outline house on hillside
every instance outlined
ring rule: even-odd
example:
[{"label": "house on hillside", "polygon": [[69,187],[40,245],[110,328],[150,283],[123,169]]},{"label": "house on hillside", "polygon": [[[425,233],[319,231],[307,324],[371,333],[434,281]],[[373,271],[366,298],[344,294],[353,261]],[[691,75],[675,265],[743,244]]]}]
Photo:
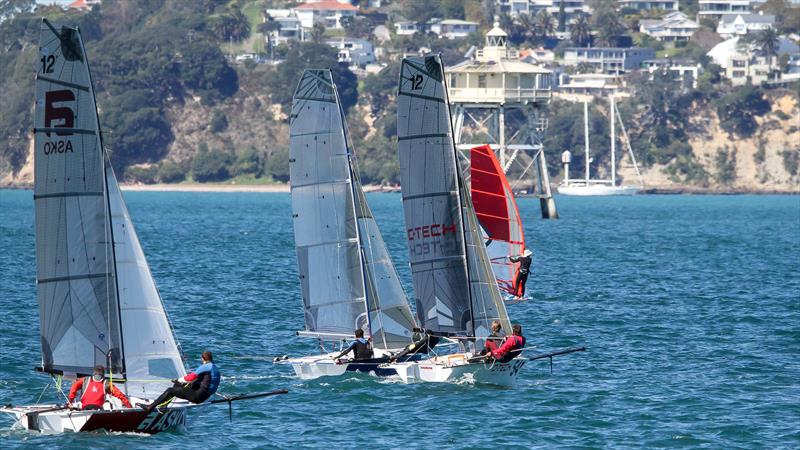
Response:
[{"label": "house on hillside", "polygon": [[93,6],[97,5],[101,5],[102,0],[76,0],[66,5],[66,8],[70,9],[81,10],[90,10]]},{"label": "house on hillside", "polygon": [[648,35],[660,41],[667,42],[688,41],[699,28],[699,24],[695,21],[691,20],[682,12],[674,11],[659,19],[644,19],[640,20],[640,32]]},{"label": "house on hillside", "polygon": [[737,36],[720,43],[710,50],[707,54],[714,62],[723,68],[723,76],[729,79],[733,85],[744,85],[749,81],[756,85],[777,78],[781,78],[784,74],[775,74],[781,69],[778,62],[779,58],[784,55],[790,56],[800,53],[800,46],[785,38],[779,38],[779,43],[777,51],[777,57],[769,57],[753,45],[739,45],[740,37]]},{"label": "house on hillside", "polygon": [[474,22],[455,19],[434,21],[430,26],[430,31],[442,38],[454,39],[459,38],[465,38],[470,34],[476,32],[479,24],[478,22]]},{"label": "house on hillside", "polygon": [[689,59],[679,59],[663,58],[661,59],[653,59],[643,61],[642,66],[647,71],[652,74],[659,72],[666,74],[673,80],[687,84],[691,84],[692,88],[697,88],[697,82],[699,75],[703,72],[701,64]]},{"label": "house on hillside", "polygon": [[698,16],[698,20],[705,18],[710,18],[714,20],[718,20],[727,15],[748,14],[757,6],[763,2],[756,0],[699,0],[698,4],[699,8]]},{"label": "house on hillside", "polygon": [[563,64],[575,66],[580,65],[587,65],[591,66],[594,73],[618,74],[638,69],[641,67],[641,63],[645,60],[655,58],[655,53],[653,49],[647,48],[630,47],[626,48],[606,47],[594,47],[582,48],[565,48],[563,59]]},{"label": "house on hillside", "polygon": [[648,10],[665,10],[678,11],[679,7],[678,0],[618,0],[618,4],[620,8],[634,9],[639,11]]},{"label": "house on hillside", "polygon": [[273,21],[277,24],[277,29],[270,31],[266,38],[268,43],[270,42],[274,45],[284,44],[291,40],[301,41],[305,41],[305,32],[301,22],[294,11],[286,9],[268,9],[264,18],[264,22]]},{"label": "house on hillside", "polygon": [[534,16],[538,14],[542,11],[546,11],[557,18],[563,2],[564,13],[567,23],[574,21],[578,15],[585,15],[589,13],[590,9],[583,0],[495,0],[495,6],[498,12],[515,17],[522,15],[529,15]]},{"label": "house on hillside", "polygon": [[593,97],[606,97],[610,94],[614,94],[617,97],[627,96],[626,87],[622,76],[596,73],[594,74],[573,74],[561,73],[558,77],[558,84],[554,93],[555,96],[570,101],[591,101]]},{"label": "house on hillside", "polygon": [[402,36],[407,35],[412,35],[418,32],[422,31],[418,23],[410,21],[400,21],[394,23],[395,31],[396,35]]},{"label": "house on hillside", "polygon": [[726,39],[736,36],[741,36],[753,31],[760,31],[774,27],[775,22],[775,16],[762,14],[732,14],[723,16],[720,20],[716,31],[722,37]]},{"label": "house on hillside", "polygon": [[341,19],[348,16],[352,17],[356,16],[358,12],[358,8],[348,3],[334,0],[323,0],[321,1],[304,3],[292,9],[293,10],[304,28],[309,29],[313,28],[314,23],[322,23],[326,28],[333,29],[342,29]]},{"label": "house on hillside", "polygon": [[339,62],[345,63],[349,66],[356,66],[363,68],[367,65],[376,61],[372,43],[367,40],[343,37],[341,38],[326,40],[326,44],[338,50],[337,57]]}]

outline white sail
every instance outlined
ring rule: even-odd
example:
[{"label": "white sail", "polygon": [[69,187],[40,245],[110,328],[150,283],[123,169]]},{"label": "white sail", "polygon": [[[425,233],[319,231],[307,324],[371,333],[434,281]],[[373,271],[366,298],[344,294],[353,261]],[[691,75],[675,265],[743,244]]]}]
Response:
[{"label": "white sail", "polygon": [[104,163],[94,96],[82,41],[77,30],[65,27],[57,29],[44,20],[41,29],[38,71],[36,83],[34,181],[36,221],[37,284],[39,302],[43,359],[42,370],[53,373],[90,374],[94,365],[110,365],[113,371],[120,373],[124,371],[119,313],[105,184]]},{"label": "white sail", "polygon": [[295,238],[307,331],[351,335],[357,327],[373,336],[375,345],[384,348],[398,348],[409,342],[414,321],[408,303],[354,169],[344,121],[344,115],[329,70],[305,70],[294,95],[291,127],[290,172]]},{"label": "white sail", "polygon": [[106,169],[115,255],[124,345],[124,355],[127,367],[125,388],[128,395],[135,395],[142,398],[155,398],[167,387],[172,385],[171,380],[186,374],[180,353],[160,297],[122,195],[110,164],[106,163]]},{"label": "white sail", "polygon": [[90,374],[94,365],[104,365],[113,377],[126,378],[125,390],[128,394],[151,399],[161,392],[170,379],[186,374],[178,348],[114,174],[105,157],[90,74],[79,31],[66,27],[56,28],[45,20],[42,25],[35,122],[35,181],[37,272],[44,371],[74,375]]},{"label": "white sail", "polygon": [[488,260],[469,192],[465,187],[457,162],[442,64],[438,56],[404,58],[402,62],[398,98],[398,144],[404,212],[413,282],[417,300],[417,314],[424,326],[435,331],[456,333],[481,338],[488,335],[491,322],[498,319],[507,333],[511,333],[508,317]]}]

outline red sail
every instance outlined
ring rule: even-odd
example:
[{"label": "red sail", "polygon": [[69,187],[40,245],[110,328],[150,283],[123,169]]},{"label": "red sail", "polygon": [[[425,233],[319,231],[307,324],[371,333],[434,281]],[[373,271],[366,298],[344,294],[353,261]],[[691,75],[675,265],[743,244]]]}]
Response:
[{"label": "red sail", "polygon": [[475,210],[486,239],[487,251],[491,260],[493,270],[500,289],[510,294],[514,295],[513,282],[518,270],[518,265],[509,261],[506,257],[522,254],[525,248],[523,230],[517,205],[507,179],[489,144],[471,149],[471,194]]}]

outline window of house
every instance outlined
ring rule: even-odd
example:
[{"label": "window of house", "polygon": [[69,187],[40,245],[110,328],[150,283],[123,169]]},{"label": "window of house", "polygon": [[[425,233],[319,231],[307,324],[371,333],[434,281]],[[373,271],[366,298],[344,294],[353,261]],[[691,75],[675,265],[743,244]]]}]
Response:
[{"label": "window of house", "polygon": [[478,80],[478,88],[486,88],[486,75],[479,75]]}]

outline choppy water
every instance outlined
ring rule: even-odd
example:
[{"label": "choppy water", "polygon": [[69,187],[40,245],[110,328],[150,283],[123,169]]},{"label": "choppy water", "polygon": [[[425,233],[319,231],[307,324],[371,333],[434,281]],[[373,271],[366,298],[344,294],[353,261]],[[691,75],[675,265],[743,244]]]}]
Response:
[{"label": "choppy water", "polygon": [[[289,387],[290,395],[236,404],[233,423],[229,423],[225,406],[191,412],[188,434],[39,436],[7,429],[11,420],[0,419],[0,446],[5,447],[266,447],[392,448],[583,447],[800,448],[800,197],[742,196],[644,196],[629,198],[557,198],[561,221],[538,220],[538,200],[520,200],[528,238],[537,253],[529,286],[535,300],[508,308],[513,319],[522,323],[529,341],[543,350],[582,344],[590,350],[556,359],[552,376],[545,361],[528,363],[513,390],[471,385],[401,384],[395,380],[356,376],[302,382],[293,378],[288,367],[273,366],[269,360],[277,354],[303,355],[315,351],[313,342],[292,337],[302,325],[288,194],[230,193],[131,193],[125,194],[142,244],[183,348],[192,358],[205,348],[212,349],[225,376],[221,391],[240,392]],[[0,190],[0,403],[34,402],[48,379],[30,370],[40,360],[35,282],[32,192]],[[405,284],[410,289],[399,195],[379,194],[368,196]]]}]

